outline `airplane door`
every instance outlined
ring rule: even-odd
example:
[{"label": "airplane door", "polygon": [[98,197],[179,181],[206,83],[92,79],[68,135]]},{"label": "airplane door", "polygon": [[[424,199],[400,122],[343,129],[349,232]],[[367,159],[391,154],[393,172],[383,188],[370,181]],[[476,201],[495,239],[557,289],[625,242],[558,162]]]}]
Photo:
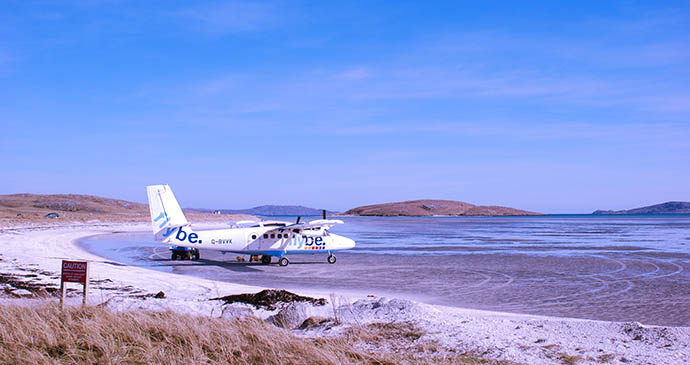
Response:
[{"label": "airplane door", "polygon": [[257,232],[251,232],[248,234],[247,241],[247,249],[260,249],[261,242],[262,238],[260,234]]}]

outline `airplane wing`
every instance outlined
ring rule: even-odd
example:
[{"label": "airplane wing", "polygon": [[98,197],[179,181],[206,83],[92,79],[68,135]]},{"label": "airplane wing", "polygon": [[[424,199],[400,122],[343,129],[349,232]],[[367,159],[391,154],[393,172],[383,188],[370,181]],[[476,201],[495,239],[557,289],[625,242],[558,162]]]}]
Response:
[{"label": "airplane wing", "polygon": [[282,228],[286,229],[301,228],[302,228],[306,226],[305,223],[296,223],[294,224],[286,225],[286,226]]},{"label": "airplane wing", "polygon": [[341,220],[331,219],[321,219],[317,220],[313,220],[308,223],[297,223],[281,227],[279,229],[286,229],[299,228],[306,229],[323,228],[328,229],[337,224],[341,224],[345,223]]},{"label": "airplane wing", "polygon": [[319,228],[323,227],[325,229],[329,229],[335,225],[338,224],[343,224],[345,223],[341,220],[333,219],[321,219],[317,220],[314,220],[309,222],[306,226],[313,229],[314,228]]},{"label": "airplane wing", "polygon": [[337,224],[341,224],[345,223],[341,220],[331,219],[321,219],[312,221],[308,223],[297,223],[289,225],[283,226],[277,226],[265,232],[276,231],[281,231],[297,229],[304,230],[328,230],[333,226]]}]

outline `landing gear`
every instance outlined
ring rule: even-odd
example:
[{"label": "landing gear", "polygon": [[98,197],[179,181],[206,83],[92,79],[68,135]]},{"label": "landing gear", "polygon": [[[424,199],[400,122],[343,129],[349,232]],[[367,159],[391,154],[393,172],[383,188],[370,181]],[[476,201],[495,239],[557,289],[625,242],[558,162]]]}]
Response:
[{"label": "landing gear", "polygon": [[327,260],[329,264],[333,264],[336,263],[336,257],[334,255],[330,254],[327,259]]},{"label": "landing gear", "polygon": [[287,266],[289,264],[289,260],[285,257],[281,257],[283,258],[280,258],[278,262],[280,266]]},{"label": "landing gear", "polygon": [[197,260],[201,257],[199,251],[197,248],[179,247],[171,247],[171,258],[173,261],[178,259],[183,260]]},{"label": "landing gear", "polygon": [[271,262],[271,256],[269,255],[262,255],[261,260],[262,264],[270,264]]}]

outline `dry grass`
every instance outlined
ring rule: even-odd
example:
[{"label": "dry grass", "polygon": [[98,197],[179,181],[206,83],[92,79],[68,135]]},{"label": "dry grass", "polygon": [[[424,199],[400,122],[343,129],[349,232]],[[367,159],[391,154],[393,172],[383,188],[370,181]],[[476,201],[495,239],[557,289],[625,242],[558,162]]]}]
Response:
[{"label": "dry grass", "polygon": [[357,348],[380,354],[387,354],[382,363],[389,364],[411,363],[438,364],[508,364],[508,362],[491,361],[481,358],[477,355],[443,347],[432,341],[422,338],[427,333],[411,322],[397,322],[393,323],[373,323],[366,325],[356,325],[348,328],[343,336],[346,342]]},{"label": "dry grass", "polygon": [[11,306],[0,307],[0,361],[6,363],[224,363],[250,364],[283,362],[295,364],[375,363],[376,359],[353,349],[338,341],[314,341],[293,336],[288,332],[266,324],[258,319],[231,320],[183,315],[172,312],[114,312],[100,308],[71,308],[61,312],[55,304],[34,308]]},{"label": "dry grass", "polygon": [[615,355],[611,354],[605,354],[598,356],[596,359],[597,362],[606,363],[608,363],[614,360],[615,359]]},{"label": "dry grass", "polygon": [[35,308],[18,306],[0,306],[0,363],[24,364],[85,363],[135,363],[139,364],[160,363],[218,363],[251,364],[277,363],[292,364],[385,364],[419,362],[430,363],[457,363],[466,364],[483,363],[475,358],[429,348],[408,348],[398,344],[396,348],[390,348],[390,343],[413,344],[423,333],[410,324],[394,325],[374,325],[349,331],[341,337],[312,339],[299,337],[254,318],[235,320],[183,315],[172,312],[115,312],[98,307],[72,308],[61,311],[54,303]]},{"label": "dry grass", "polygon": [[581,356],[577,355],[570,355],[566,353],[560,353],[558,357],[558,358],[563,364],[570,365],[576,364],[584,359]]}]

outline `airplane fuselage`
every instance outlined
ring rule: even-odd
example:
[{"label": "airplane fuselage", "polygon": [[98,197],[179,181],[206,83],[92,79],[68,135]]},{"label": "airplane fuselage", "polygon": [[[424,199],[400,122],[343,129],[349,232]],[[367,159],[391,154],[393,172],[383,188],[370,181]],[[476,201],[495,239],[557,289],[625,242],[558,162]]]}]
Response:
[{"label": "airplane fuselage", "polygon": [[306,235],[300,230],[293,230],[289,229],[281,230],[274,227],[259,227],[237,228],[214,230],[195,231],[187,227],[180,227],[163,233],[164,242],[178,246],[254,255],[261,255],[266,254],[279,257],[289,254],[302,254],[335,251],[354,248],[355,244],[351,239],[328,232],[324,235],[310,236],[308,230]]},{"label": "airplane fuselage", "polygon": [[233,222],[232,228],[198,231],[192,229],[169,186],[165,185],[148,185],[147,190],[154,240],[172,244],[172,260],[200,258],[199,249],[214,250],[256,256],[261,256],[261,263],[269,264],[272,257],[277,257],[279,266],[287,266],[289,262],[286,254],[328,253],[327,263],[333,264],[337,261],[333,251],[355,248],[355,242],[351,239],[330,233],[329,229],[335,225],[345,223],[340,219],[326,219],[326,210],[323,211],[323,218],[301,223],[299,216],[294,224],[280,221],[245,221]]}]

